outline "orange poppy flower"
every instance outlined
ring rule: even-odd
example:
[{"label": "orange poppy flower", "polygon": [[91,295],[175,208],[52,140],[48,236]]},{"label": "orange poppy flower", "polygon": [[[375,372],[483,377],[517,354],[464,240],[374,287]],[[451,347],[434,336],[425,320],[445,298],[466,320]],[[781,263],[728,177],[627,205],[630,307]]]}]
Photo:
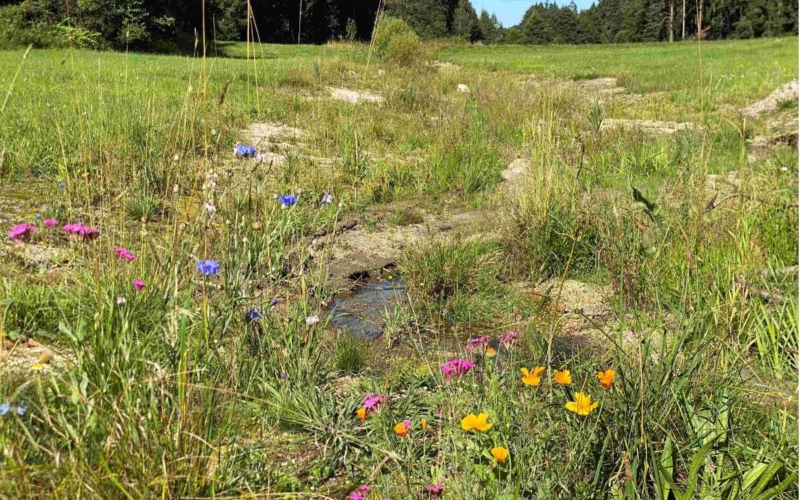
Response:
[{"label": "orange poppy flower", "polygon": [[540,366],[533,368],[532,372],[529,372],[527,368],[521,368],[522,378],[523,384],[531,386],[538,386],[541,381],[541,375],[545,372],[545,367]]},{"label": "orange poppy flower", "polygon": [[426,431],[428,427],[428,424],[426,420],[424,419],[422,419],[421,422],[421,427],[423,431]]},{"label": "orange poppy flower", "polygon": [[485,354],[486,357],[491,358],[495,357],[497,353],[496,349],[492,347],[487,347]]},{"label": "orange poppy flower", "polygon": [[615,377],[615,371],[612,369],[608,369],[604,371],[599,371],[597,375],[599,381],[601,385],[604,389],[610,389],[611,386]]},{"label": "orange poppy flower", "polygon": [[570,371],[566,370],[561,371],[555,370],[555,380],[557,384],[564,385],[569,385],[572,383]]},{"label": "orange poppy flower", "polygon": [[574,394],[575,401],[566,402],[565,408],[581,416],[587,416],[598,406],[598,402],[591,403],[591,395],[587,395],[581,392],[578,392]]},{"label": "orange poppy flower", "polygon": [[472,413],[463,418],[461,421],[461,426],[464,431],[469,431],[476,430],[474,431],[484,432],[490,429],[494,424],[488,422],[489,415],[485,413],[479,413],[477,416]]},{"label": "orange poppy flower", "polygon": [[406,437],[411,423],[407,420],[402,422],[397,423],[394,427],[394,432],[400,437]]},{"label": "orange poppy flower", "polygon": [[490,450],[491,454],[498,463],[502,463],[508,458],[509,454],[509,450],[503,447],[497,446]]},{"label": "orange poppy flower", "polygon": [[361,421],[365,421],[367,417],[367,412],[366,408],[361,407],[363,408],[359,408],[355,411],[358,417]]}]

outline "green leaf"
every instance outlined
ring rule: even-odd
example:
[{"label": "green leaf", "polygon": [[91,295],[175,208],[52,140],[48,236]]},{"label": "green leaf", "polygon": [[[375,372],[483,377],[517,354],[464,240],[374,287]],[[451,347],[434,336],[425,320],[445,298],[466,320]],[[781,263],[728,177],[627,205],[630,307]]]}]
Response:
[{"label": "green leaf", "polygon": [[686,500],[693,499],[699,476],[699,472],[705,463],[708,454],[712,447],[716,441],[716,435],[715,437],[706,442],[696,453],[693,457],[690,465],[687,489],[683,496]]},{"label": "green leaf", "polygon": [[743,474],[742,481],[742,490],[749,490],[756,482],[763,472],[768,466],[768,464],[762,462],[756,464],[746,472]]},{"label": "green leaf", "polygon": [[674,467],[671,438],[668,436],[665,442],[664,449],[661,456],[660,465],[657,476],[659,484],[659,488],[660,498],[663,500],[668,500],[671,489],[669,481],[666,480],[665,475],[672,479],[674,472]]},{"label": "green leaf", "polygon": [[784,491],[796,483],[797,479],[797,473],[793,473],[782,481],[781,483],[772,488],[755,498],[755,500],[768,500],[774,497],[780,493]]},{"label": "green leaf", "polygon": [[766,487],[776,473],[782,468],[783,464],[779,461],[776,460],[769,464],[759,477],[758,481],[750,493],[751,496],[755,496],[760,494]]}]

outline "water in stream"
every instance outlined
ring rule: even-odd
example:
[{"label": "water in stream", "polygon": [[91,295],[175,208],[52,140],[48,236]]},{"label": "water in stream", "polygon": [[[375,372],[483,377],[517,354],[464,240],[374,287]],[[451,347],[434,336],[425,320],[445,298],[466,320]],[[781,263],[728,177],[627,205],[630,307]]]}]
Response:
[{"label": "water in stream", "polygon": [[330,324],[361,339],[369,341],[374,340],[382,335],[387,317],[392,318],[397,314],[401,302],[406,300],[406,286],[398,276],[386,275],[386,277],[371,278],[358,282],[350,292],[335,297],[328,309],[330,317]]}]

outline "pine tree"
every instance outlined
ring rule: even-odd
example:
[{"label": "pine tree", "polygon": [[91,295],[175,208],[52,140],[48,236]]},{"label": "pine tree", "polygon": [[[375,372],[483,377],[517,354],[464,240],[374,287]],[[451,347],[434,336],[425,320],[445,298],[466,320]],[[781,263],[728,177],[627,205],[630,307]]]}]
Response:
[{"label": "pine tree", "polygon": [[653,42],[663,40],[663,33],[665,16],[663,0],[650,0],[646,13],[646,18],[641,37],[641,40],[645,42]]},{"label": "pine tree", "polygon": [[479,22],[477,15],[469,0],[460,0],[454,14],[452,34],[469,40],[473,42],[481,38]]},{"label": "pine tree", "polygon": [[489,15],[489,13],[484,10],[480,14],[479,23],[480,31],[484,41],[487,43],[498,43],[502,36],[502,28],[495,15]]},{"label": "pine tree", "polygon": [[522,43],[529,44],[547,44],[551,43],[554,37],[550,26],[541,13],[537,10],[532,10],[527,17],[522,28]]}]

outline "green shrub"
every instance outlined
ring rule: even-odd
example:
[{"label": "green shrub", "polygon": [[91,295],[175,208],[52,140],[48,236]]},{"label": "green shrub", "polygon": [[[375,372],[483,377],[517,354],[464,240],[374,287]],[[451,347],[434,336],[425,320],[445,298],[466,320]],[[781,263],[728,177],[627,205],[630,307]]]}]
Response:
[{"label": "green shrub", "polygon": [[412,28],[401,19],[386,16],[380,23],[373,41],[376,53],[381,58],[398,64],[402,66],[408,66],[424,57],[425,52],[419,38]]},{"label": "green shrub", "polygon": [[424,50],[419,38],[415,33],[402,33],[390,39],[388,47],[388,60],[401,66],[410,66],[416,61],[418,61],[424,57]]},{"label": "green shrub", "polygon": [[384,57],[388,54],[390,41],[396,36],[405,34],[414,33],[413,29],[401,19],[390,17],[386,17],[381,20],[374,37],[373,42],[376,54],[380,57]]},{"label": "green shrub", "polygon": [[20,47],[30,45],[38,48],[59,47],[90,48],[102,48],[102,38],[100,34],[81,27],[74,27],[63,24],[52,24],[36,20],[20,5],[13,5],[0,8],[0,47]]}]

